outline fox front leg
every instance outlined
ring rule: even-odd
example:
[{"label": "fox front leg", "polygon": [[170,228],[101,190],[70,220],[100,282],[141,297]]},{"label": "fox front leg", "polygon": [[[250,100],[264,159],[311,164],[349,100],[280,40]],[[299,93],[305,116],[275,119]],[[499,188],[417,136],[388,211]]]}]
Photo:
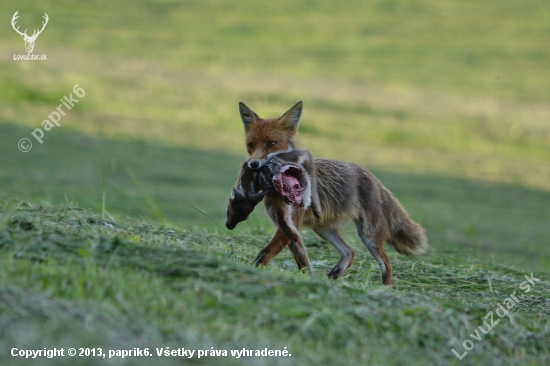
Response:
[{"label": "fox front leg", "polygon": [[277,224],[282,231],[290,240],[289,248],[299,268],[300,269],[307,268],[309,274],[312,275],[313,271],[300,234],[296,226],[300,220],[301,211],[296,211],[293,206],[285,205],[277,214]]},{"label": "fox front leg", "polygon": [[257,266],[261,265],[266,266],[272,258],[273,258],[277,255],[289,244],[290,240],[283,232],[279,227],[270,241],[259,253],[253,263]]}]

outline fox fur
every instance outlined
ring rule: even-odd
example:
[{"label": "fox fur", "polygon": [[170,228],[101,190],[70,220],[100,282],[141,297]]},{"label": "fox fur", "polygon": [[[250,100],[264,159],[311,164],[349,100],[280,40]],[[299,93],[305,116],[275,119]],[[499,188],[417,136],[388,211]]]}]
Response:
[{"label": "fox fur", "polygon": [[[340,254],[340,259],[328,274],[330,278],[336,279],[350,267],[355,255],[353,251],[343,240],[338,229],[348,221],[353,221],[356,227],[357,233],[363,244],[379,264],[382,283],[389,286],[392,281],[391,265],[383,246],[386,241],[399,253],[408,255],[425,253],[429,247],[425,231],[419,224],[412,220],[396,198],[382,184],[371,172],[353,163],[327,159],[313,159],[315,168],[317,191],[320,203],[320,217],[316,217],[312,211],[294,207],[289,213],[286,203],[275,195],[265,194],[264,204],[269,215],[278,228],[271,240],[260,252],[254,262],[258,265],[265,265],[293,240],[287,236],[287,230],[281,229],[281,223],[291,215],[296,232],[302,225],[312,229],[322,238],[331,243]],[[244,126],[249,157],[247,164],[249,168],[260,169],[277,153],[288,152],[298,149],[298,145],[294,138],[302,113],[302,103],[300,102],[279,118],[270,120],[263,120],[245,105],[240,103],[241,118]],[[299,266],[308,257],[292,251]],[[306,265],[310,269],[309,260]]]},{"label": "fox fur", "polygon": [[299,267],[308,269],[312,273],[311,266],[305,250],[301,236],[296,226],[296,221],[300,216],[296,212],[295,207],[286,205],[280,194],[275,188],[273,182],[273,177],[280,171],[283,166],[293,166],[301,172],[300,177],[306,188],[304,195],[304,210],[311,209],[315,217],[320,217],[320,206],[313,160],[310,153],[306,150],[296,150],[288,152],[280,153],[271,157],[258,171],[249,167],[247,161],[243,164],[236,184],[232,191],[228,205],[226,217],[226,227],[231,230],[240,222],[246,220],[257,204],[263,199],[266,194],[277,203],[278,210],[272,210],[270,217],[290,240],[290,248]]}]

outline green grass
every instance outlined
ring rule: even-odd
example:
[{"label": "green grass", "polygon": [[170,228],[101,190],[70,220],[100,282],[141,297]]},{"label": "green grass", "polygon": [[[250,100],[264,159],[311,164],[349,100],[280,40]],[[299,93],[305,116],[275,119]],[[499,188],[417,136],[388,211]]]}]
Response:
[{"label": "green grass", "polygon": [[[0,49],[0,200],[19,203],[0,218],[0,333],[0,355],[6,355],[10,343],[29,347],[77,344],[129,348],[154,345],[176,347],[290,347],[292,359],[221,360],[222,364],[360,364],[459,363],[449,350],[468,337],[483,315],[512,291],[526,272],[545,277],[550,269],[550,210],[550,50],[550,10],[537,1],[349,1],[344,4],[328,1],[136,1],[124,3],[59,1],[19,2],[8,0],[0,4],[2,39]],[[253,269],[249,264],[274,229],[260,208],[233,233],[223,229],[226,201],[245,152],[237,105],[241,100],[265,118],[279,115],[301,99],[305,107],[298,138],[315,156],[354,161],[372,170],[426,229],[432,250],[430,257],[409,260],[392,255],[397,283],[390,291],[379,288],[377,268],[349,227],[344,228],[344,237],[358,252],[356,263],[342,282],[330,283],[323,276],[336,260],[334,251],[308,231],[304,233],[317,274],[313,279],[297,273],[289,253],[282,254],[267,271]],[[460,364],[548,364],[548,324],[538,319],[548,314],[546,281],[527,299],[512,322],[504,321]],[[47,62],[13,61],[13,54],[24,54],[23,42],[8,23],[16,9],[22,29],[37,27],[46,11],[51,21],[36,42],[35,54],[48,54]],[[77,83],[87,92],[40,144],[30,135]],[[25,136],[35,143],[30,153],[19,152],[16,143]],[[91,364],[94,360],[58,359],[51,362]],[[179,364],[181,360],[164,358],[162,362]],[[209,366],[216,360],[192,360]],[[129,365],[148,361],[131,359]]]},{"label": "green grass", "polygon": [[[0,193],[10,197],[23,197],[36,204],[76,203],[80,207],[101,212],[103,207],[103,177],[105,177],[105,201],[107,214],[116,217],[120,215],[172,223],[181,227],[225,231],[225,215],[229,194],[237,174],[237,170],[244,157],[239,155],[166,147],[143,142],[129,142],[106,139],[91,138],[71,131],[53,130],[49,132],[43,146],[35,146],[39,151],[22,154],[13,143],[28,135],[28,130],[11,125],[0,125],[0,146],[6,146],[6,159],[0,171]],[[413,218],[426,228],[431,246],[435,252],[452,251],[464,258],[515,266],[526,271],[550,269],[550,248],[546,245],[549,235],[548,229],[550,193],[506,184],[493,184],[439,176],[395,172],[379,169],[372,170],[402,203]],[[260,230],[268,235],[275,229],[260,204],[249,219],[237,227],[237,232]],[[345,227],[345,240],[360,250],[362,246],[351,227]]]},{"label": "green grass", "polygon": [[[363,249],[355,264],[341,281],[329,281],[324,274],[335,260],[333,249],[308,235],[305,240],[316,272],[313,278],[298,272],[286,251],[266,269],[257,269],[249,264],[267,238],[263,232],[253,232],[232,237],[223,234],[153,225],[136,219],[102,220],[92,212],[70,206],[42,207],[22,202],[4,202],[0,211],[4,219],[7,207],[13,208],[0,232],[0,323],[4,325],[0,353],[3,366],[21,364],[20,360],[7,356],[10,345],[15,344],[20,348],[65,347],[100,347],[104,350],[163,347],[197,349],[282,349],[286,346],[292,356],[285,358],[211,358],[196,360],[191,364],[252,364],[256,365],[307,364],[386,364],[390,358],[393,364],[459,364],[450,348],[461,350],[461,344],[483,322],[479,320],[515,291],[519,295],[524,273],[499,266],[462,261],[451,255],[436,255],[426,258],[407,259],[391,253],[396,282],[391,289],[380,286],[377,266]],[[548,274],[534,273],[540,280],[521,300],[510,319],[504,318],[484,339],[475,342],[475,347],[460,364],[546,364],[550,359],[548,344],[550,306],[546,295],[550,288]],[[92,358],[80,358],[77,365],[99,364]],[[142,359],[130,358],[126,364],[151,364]],[[56,364],[75,364],[73,359],[55,359]],[[178,363],[177,359],[161,358],[163,364]]]},{"label": "green grass", "polygon": [[[52,110],[56,101],[78,83],[88,92],[81,102],[63,121],[63,127],[95,136],[111,137],[122,140],[147,139],[150,143],[229,153],[244,153],[236,102],[243,100],[263,117],[281,114],[298,100],[304,100],[305,112],[300,136],[313,155],[353,160],[370,167],[410,173],[438,175],[517,184],[550,191],[550,109],[546,102],[550,96],[549,36],[548,10],[538,2],[492,1],[478,2],[388,1],[354,1],[342,6],[326,1],[283,2],[268,5],[252,1],[183,3],[144,1],[105,6],[103,2],[76,3],[65,1],[36,4],[17,4],[22,15],[21,24],[29,27],[47,10],[52,20],[37,42],[36,51],[49,54],[48,62],[28,63],[1,58],[0,95],[1,120],[35,129]],[[5,23],[6,37],[0,48],[7,55],[23,52],[22,40]],[[13,12],[8,1],[0,10],[3,18],[9,19]]]}]

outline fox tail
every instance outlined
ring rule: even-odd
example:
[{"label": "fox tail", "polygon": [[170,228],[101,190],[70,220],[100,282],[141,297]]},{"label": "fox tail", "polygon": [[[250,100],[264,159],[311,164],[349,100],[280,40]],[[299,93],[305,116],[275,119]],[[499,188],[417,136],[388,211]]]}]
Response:
[{"label": "fox tail", "polygon": [[412,255],[425,254],[428,249],[428,240],[424,228],[420,225],[411,219],[407,213],[397,200],[393,196],[392,204],[391,202],[392,209],[386,210],[387,214],[386,218],[390,227],[390,238],[388,242],[399,254]]}]

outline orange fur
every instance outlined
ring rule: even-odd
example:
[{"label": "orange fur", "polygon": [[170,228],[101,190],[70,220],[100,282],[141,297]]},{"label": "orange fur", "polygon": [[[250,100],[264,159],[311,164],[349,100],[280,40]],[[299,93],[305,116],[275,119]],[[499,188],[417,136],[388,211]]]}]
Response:
[{"label": "orange fur", "polygon": [[[291,134],[279,119],[264,120],[260,119],[247,130],[245,134],[245,139],[248,153],[250,157],[250,160],[261,160],[271,153],[283,150],[287,150],[292,146],[296,147],[293,138],[295,131]],[[270,146],[274,141],[276,143]]]},{"label": "orange fur", "polygon": [[[303,102],[299,102],[282,116],[274,119],[262,119],[255,113],[242,103],[239,104],[241,117],[245,130],[245,139],[247,150],[249,157],[250,166],[254,168],[260,167],[265,161],[269,154],[283,151],[294,150],[298,148],[294,138],[301,118]],[[256,162],[257,166],[251,164]]]}]

